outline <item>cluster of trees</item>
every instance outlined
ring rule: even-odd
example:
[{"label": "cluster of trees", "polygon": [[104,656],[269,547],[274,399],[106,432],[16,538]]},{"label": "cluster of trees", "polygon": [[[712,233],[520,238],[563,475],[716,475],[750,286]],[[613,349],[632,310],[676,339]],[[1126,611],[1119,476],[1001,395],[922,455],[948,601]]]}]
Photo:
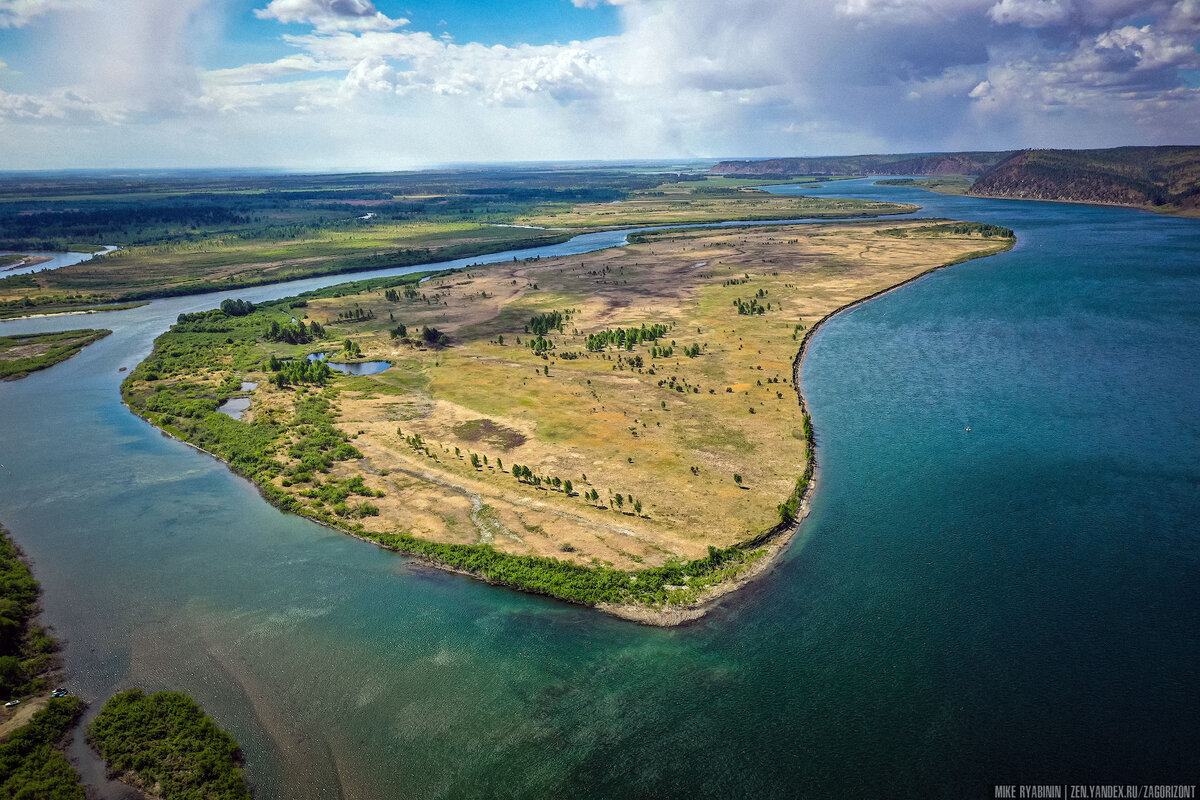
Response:
[{"label": "cluster of trees", "polygon": [[306,326],[303,320],[294,324],[288,323],[281,324],[276,320],[272,320],[262,334],[266,341],[281,342],[292,344],[306,344],[326,337],[326,331],[317,321],[313,320],[310,325]]},{"label": "cluster of trees", "polygon": [[649,326],[643,324],[640,328],[618,329],[609,329],[587,336],[586,345],[589,351],[600,351],[609,346],[615,346],[620,349],[631,350],[634,346],[643,342],[654,341],[666,335],[669,329],[665,324],[656,324]]},{"label": "cluster of trees", "polygon": [[237,742],[210,719],[191,697],[179,692],[160,692],[150,696],[134,688],[109,698],[87,731],[89,740],[108,763],[110,772],[131,777],[134,784],[167,800],[174,798],[205,798],[209,800],[250,800],[251,795],[241,767],[242,755]]},{"label": "cluster of trees", "polygon": [[255,305],[251,302],[240,299],[225,299],[220,306],[220,310],[228,316],[240,317],[247,316],[255,310]]},{"label": "cluster of trees", "polygon": [[724,281],[722,285],[725,287],[741,285],[749,282],[750,279],[748,274],[744,274],[744,277],[739,279],[735,278]]},{"label": "cluster of trees", "polygon": [[281,360],[273,355],[267,365],[274,374],[271,380],[280,390],[290,385],[308,384],[323,385],[332,377],[332,371],[323,360]]},{"label": "cluster of trees", "polygon": [[743,301],[740,297],[734,301],[733,305],[737,307],[738,315],[761,315],[765,314],[767,309],[759,303],[756,298],[752,299],[748,302]]},{"label": "cluster of trees", "polygon": [[535,474],[528,466],[514,464],[511,468],[511,473],[520,482],[536,486],[540,486],[544,483],[556,489],[561,489],[569,496],[573,495],[574,486],[571,480],[565,480],[556,476],[544,478]]},{"label": "cluster of trees", "polygon": [[370,320],[375,318],[374,312],[370,310],[364,311],[357,303],[353,309],[345,310],[338,313],[338,321],[351,322],[357,322]]},{"label": "cluster of trees", "polygon": [[402,293],[394,289],[389,289],[385,290],[385,299],[391,302],[400,302],[402,295],[405,300],[416,300],[420,295],[414,285],[408,284],[403,287]]},{"label": "cluster of trees", "polygon": [[[448,336],[436,328],[423,325],[420,335],[420,341],[429,346],[446,346],[449,342]],[[409,328],[403,324],[399,324],[389,330],[391,339],[406,342],[411,342]],[[500,337],[500,344],[503,344],[502,337]]]},{"label": "cluster of trees", "polygon": [[[689,391],[696,394],[700,394],[700,387],[691,385],[685,378],[678,378],[673,375],[667,379],[659,380],[657,385],[661,388],[665,387],[680,393],[686,393]],[[711,389],[709,393],[714,393]]]},{"label": "cluster of trees", "polygon": [[[674,340],[670,345],[659,346],[657,345],[651,347],[650,354],[652,358],[669,358],[673,356],[674,350]],[[696,358],[700,353],[702,347],[698,344],[689,346],[685,345],[683,348],[683,354],[690,358]],[[635,357],[629,361],[635,366],[641,367],[642,365],[640,357]]]},{"label": "cluster of trees", "polygon": [[540,336],[544,336],[554,329],[562,334],[564,323],[570,319],[568,314],[555,310],[547,313],[540,313],[532,317],[525,329],[525,333],[531,333]]},{"label": "cluster of trees", "polygon": [[539,333],[536,338],[528,340],[528,345],[535,355],[539,355],[543,357],[556,346],[550,339],[545,338]]},{"label": "cluster of trees", "polygon": [[447,335],[432,327],[427,326],[423,326],[422,331],[422,339],[428,346],[443,346],[447,345],[449,340]]},{"label": "cluster of trees", "polygon": [[[541,486],[545,484],[555,489],[560,489],[569,496],[574,496],[574,483],[570,480],[557,477],[542,477],[533,472],[530,467],[517,464],[511,466],[511,474],[520,482],[535,486]],[[609,507],[621,511],[627,502],[638,515],[642,514],[642,503],[631,494],[625,495],[618,493],[609,501]],[[583,498],[591,503],[600,504],[600,495],[595,488],[584,490]],[[475,461],[476,457],[472,454],[472,463],[477,465]]]},{"label": "cluster of trees", "polygon": [[348,338],[343,341],[343,350],[347,358],[357,358],[361,357],[362,353],[360,345],[351,339]]},{"label": "cluster of trees", "polygon": [[640,500],[636,499],[630,493],[627,497],[618,492],[609,503],[610,508],[615,507],[618,511],[622,510],[627,500],[636,513],[640,515],[642,511],[642,504]]}]

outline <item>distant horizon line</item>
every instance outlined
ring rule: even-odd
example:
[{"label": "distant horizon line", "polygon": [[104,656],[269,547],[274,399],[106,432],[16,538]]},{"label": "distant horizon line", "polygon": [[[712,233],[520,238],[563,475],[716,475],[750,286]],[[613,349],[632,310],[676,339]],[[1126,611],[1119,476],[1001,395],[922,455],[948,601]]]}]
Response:
[{"label": "distant horizon line", "polygon": [[480,161],[441,162],[423,166],[396,168],[365,168],[343,167],[312,168],[277,166],[259,166],[69,167],[14,169],[0,169],[0,178],[20,176],[83,175],[119,177],[128,174],[201,174],[220,175],[257,174],[280,175],[370,175],[507,168],[530,169],[559,166],[594,167],[713,164],[732,161],[755,162],[783,159],[828,159],[876,156],[922,156],[968,154],[988,154],[1034,150],[1060,150],[1082,152],[1137,148],[1146,149],[1200,147],[1200,144],[1164,144],[1160,145],[1118,145],[1100,148],[1025,147],[990,150],[937,150],[807,155],[635,158]]}]

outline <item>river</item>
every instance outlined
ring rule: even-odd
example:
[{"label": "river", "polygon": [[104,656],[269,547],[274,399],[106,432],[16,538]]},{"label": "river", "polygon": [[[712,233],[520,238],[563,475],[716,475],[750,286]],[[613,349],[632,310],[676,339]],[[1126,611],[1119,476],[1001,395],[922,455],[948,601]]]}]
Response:
[{"label": "river", "polygon": [[[995,783],[1195,783],[1200,770],[1200,693],[1195,689],[1200,648],[1200,368],[1200,223],[1123,209],[948,197],[856,180],[802,192],[919,202],[923,213],[1014,227],[1020,240],[1012,252],[947,269],[836,318],[814,338],[802,376],[818,436],[820,485],[804,528],[777,568],[694,626],[672,630],[639,627],[595,612],[441,573],[272,508],[215,460],[158,433],[119,404],[120,367],[134,367],[178,313],[212,307],[227,295],[262,301],[348,278],[324,278],[215,295],[172,298],[86,320],[116,331],[69,361],[0,388],[0,518],[30,555],[45,590],[45,617],[63,639],[72,688],[95,702],[126,686],[187,690],[245,746],[249,776],[259,798],[593,797],[992,797]],[[516,255],[579,253],[623,241],[623,232],[607,232]],[[3,332],[64,329],[80,324],[78,317],[3,322]]]},{"label": "river", "polygon": [[[41,271],[57,269],[89,260],[96,256],[103,255],[113,252],[121,248],[115,246],[104,246],[102,250],[95,253],[85,252],[21,252],[20,254],[39,259],[38,263],[7,268],[0,268],[0,279],[15,275],[28,274]],[[16,251],[2,251],[0,256],[16,254]]]}]

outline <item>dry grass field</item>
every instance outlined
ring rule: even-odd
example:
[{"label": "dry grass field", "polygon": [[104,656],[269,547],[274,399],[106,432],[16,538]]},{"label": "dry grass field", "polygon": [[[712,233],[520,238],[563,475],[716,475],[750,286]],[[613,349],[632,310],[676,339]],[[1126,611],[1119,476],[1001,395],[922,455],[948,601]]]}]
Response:
[{"label": "dry grass field", "polygon": [[[831,311],[941,265],[1006,249],[1012,240],[936,229],[925,222],[874,222],[684,231],[650,235],[643,243],[581,256],[510,263],[429,280],[409,297],[377,291],[310,302],[304,311],[328,330],[328,340],[305,348],[340,358],[345,338],[362,348],[359,360],[388,360],[395,366],[374,376],[338,377],[333,395],[338,423],[364,457],[335,463],[331,478],[363,478],[380,513],[361,519],[366,532],[403,531],[423,540],[460,544],[490,543],[496,550],[630,570],[704,556],[708,548],[739,544],[774,526],[809,457],[792,365],[805,329]],[[236,377],[258,383],[245,421],[288,418],[294,390],[272,386],[269,373],[250,371]],[[660,337],[628,347],[588,350],[589,334],[664,325]],[[562,323],[542,337],[550,349],[535,353],[531,320],[556,311]],[[319,504],[308,485],[279,477],[275,484],[302,504]],[[447,346],[427,346],[419,333],[427,325],[447,335]],[[289,355],[296,350],[262,342],[264,350]],[[516,466],[527,467],[536,480],[515,477]],[[346,323],[347,313],[374,317]],[[403,323],[407,337],[389,332]]]}]

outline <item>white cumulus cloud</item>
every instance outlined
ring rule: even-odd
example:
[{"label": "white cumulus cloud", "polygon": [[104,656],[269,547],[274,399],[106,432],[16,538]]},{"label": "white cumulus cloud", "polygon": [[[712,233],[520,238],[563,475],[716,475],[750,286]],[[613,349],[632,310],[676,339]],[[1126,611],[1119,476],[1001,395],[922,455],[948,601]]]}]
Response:
[{"label": "white cumulus cloud", "polygon": [[274,19],[284,23],[304,23],[313,25],[318,31],[332,31],[339,30],[362,31],[372,30],[379,31],[391,30],[409,24],[407,19],[392,19],[380,12],[370,0],[272,0],[265,8],[254,11],[256,16],[263,19]]}]

